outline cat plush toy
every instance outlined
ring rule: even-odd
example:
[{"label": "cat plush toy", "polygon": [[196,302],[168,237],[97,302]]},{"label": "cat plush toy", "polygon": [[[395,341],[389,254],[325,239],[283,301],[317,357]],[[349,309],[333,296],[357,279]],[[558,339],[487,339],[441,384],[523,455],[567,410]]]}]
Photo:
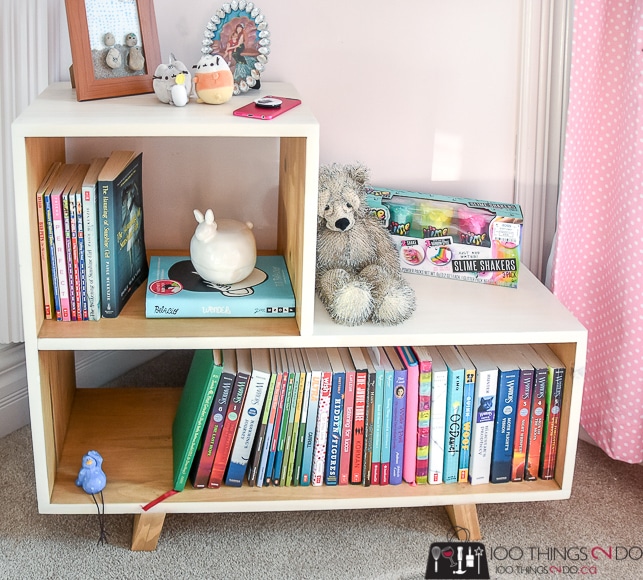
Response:
[{"label": "cat plush toy", "polygon": [[171,53],[168,64],[161,63],[157,68],[153,76],[153,86],[154,92],[159,100],[164,103],[177,106],[183,106],[187,104],[192,90],[192,77],[190,72],[184,64],[176,59]]}]

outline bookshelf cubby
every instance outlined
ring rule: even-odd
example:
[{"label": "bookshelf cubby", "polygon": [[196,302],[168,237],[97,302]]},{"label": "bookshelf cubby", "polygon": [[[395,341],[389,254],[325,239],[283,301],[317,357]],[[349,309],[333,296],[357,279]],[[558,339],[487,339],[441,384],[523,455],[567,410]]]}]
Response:
[{"label": "bookshelf cubby", "polygon": [[[570,497],[577,442],[588,332],[523,265],[517,290],[413,275],[408,278],[418,297],[418,309],[411,319],[397,327],[342,327],[332,322],[314,292],[319,125],[305,103],[271,122],[236,118],[231,111],[262,94],[298,97],[292,85],[262,82],[262,89],[219,106],[190,104],[181,109],[161,105],[153,94],[78,103],[68,83],[58,83],[48,87],[13,124],[15,195],[26,355],[38,505],[41,513],[95,514],[93,499],[74,485],[83,453],[94,447],[104,456],[108,482],[104,492],[106,513],[135,513],[132,550],[155,550],[166,513],[358,509],[394,507],[445,506],[453,523],[468,528],[472,539],[481,537],[475,504],[558,500]],[[567,366],[557,464],[554,480],[472,486],[468,484],[262,488],[222,488],[214,490],[185,490],[143,513],[142,506],[172,488],[171,427],[182,385],[171,388],[76,388],[74,353],[81,350],[158,350],[216,348],[362,346],[388,345],[509,344],[547,343]],[[91,143],[96,150],[106,138],[144,138],[144,143],[161,140],[169,152],[176,139],[222,140],[271,138],[278,151],[276,204],[277,232],[273,246],[261,249],[281,253],[286,259],[297,303],[295,319],[168,320],[144,318],[145,287],[139,288],[118,318],[90,322],[62,323],[44,319],[35,192],[53,160],[65,161],[69,147],[78,140]],[[145,220],[146,237],[160,237],[164,223]],[[155,195],[145,194],[145,208],[158,202]]]}]

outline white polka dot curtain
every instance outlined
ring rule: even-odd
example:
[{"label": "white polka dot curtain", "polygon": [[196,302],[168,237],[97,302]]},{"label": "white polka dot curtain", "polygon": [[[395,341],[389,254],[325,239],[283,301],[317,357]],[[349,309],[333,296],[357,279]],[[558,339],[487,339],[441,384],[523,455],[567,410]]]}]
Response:
[{"label": "white polka dot curtain", "polygon": [[587,328],[589,335],[581,424],[602,449],[613,458],[632,463],[643,462],[643,3],[639,0],[576,0],[575,5],[568,116],[562,186],[559,203],[557,243],[552,275],[553,291]]}]

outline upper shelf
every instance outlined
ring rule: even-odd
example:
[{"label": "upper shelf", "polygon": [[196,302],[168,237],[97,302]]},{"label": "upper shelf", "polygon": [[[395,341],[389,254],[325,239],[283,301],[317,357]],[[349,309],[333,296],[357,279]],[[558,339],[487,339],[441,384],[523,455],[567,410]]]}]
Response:
[{"label": "upper shelf", "polygon": [[14,136],[18,138],[35,137],[95,137],[99,136],[128,137],[218,137],[317,137],[319,133],[319,124],[305,102],[283,115],[269,121],[236,117],[232,114],[234,110],[262,96],[271,95],[300,98],[293,86],[286,83],[262,83],[262,89],[240,95],[221,105],[197,104],[193,101],[184,107],[175,107],[161,103],[153,93],[108,99],[78,102],[69,83],[55,83],[48,87],[13,124]]},{"label": "upper shelf", "polygon": [[294,318],[190,319],[145,319],[145,286],[139,288],[117,319],[104,319],[97,322],[44,322],[38,336],[38,347],[44,350],[121,350],[232,347],[244,348],[269,345],[279,347],[353,346],[409,344],[499,344],[521,342],[581,342],[585,340],[585,329],[523,265],[517,289],[500,287],[446,279],[408,275],[407,279],[416,292],[417,310],[411,318],[401,325],[390,327],[367,324],[355,327],[340,326],[332,322],[320,301],[316,300],[313,332],[311,336],[301,336]]}]

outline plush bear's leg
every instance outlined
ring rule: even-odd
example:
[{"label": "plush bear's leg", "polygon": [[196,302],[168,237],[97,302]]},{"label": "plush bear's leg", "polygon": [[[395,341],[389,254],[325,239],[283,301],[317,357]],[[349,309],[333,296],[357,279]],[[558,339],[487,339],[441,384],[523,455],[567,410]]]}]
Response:
[{"label": "plush bear's leg", "polygon": [[374,304],[371,320],[376,324],[389,325],[396,325],[406,320],[413,314],[416,305],[414,292],[403,278],[396,275],[377,265],[371,265],[362,270],[361,275],[371,283],[373,288],[372,293]]},{"label": "plush bear's leg", "polygon": [[362,324],[371,317],[373,309],[373,300],[371,294],[371,286],[368,281],[350,276],[344,269],[334,269],[326,272],[319,276],[317,282],[317,290],[321,300],[326,307],[331,317],[335,322],[348,326],[354,326]]}]

